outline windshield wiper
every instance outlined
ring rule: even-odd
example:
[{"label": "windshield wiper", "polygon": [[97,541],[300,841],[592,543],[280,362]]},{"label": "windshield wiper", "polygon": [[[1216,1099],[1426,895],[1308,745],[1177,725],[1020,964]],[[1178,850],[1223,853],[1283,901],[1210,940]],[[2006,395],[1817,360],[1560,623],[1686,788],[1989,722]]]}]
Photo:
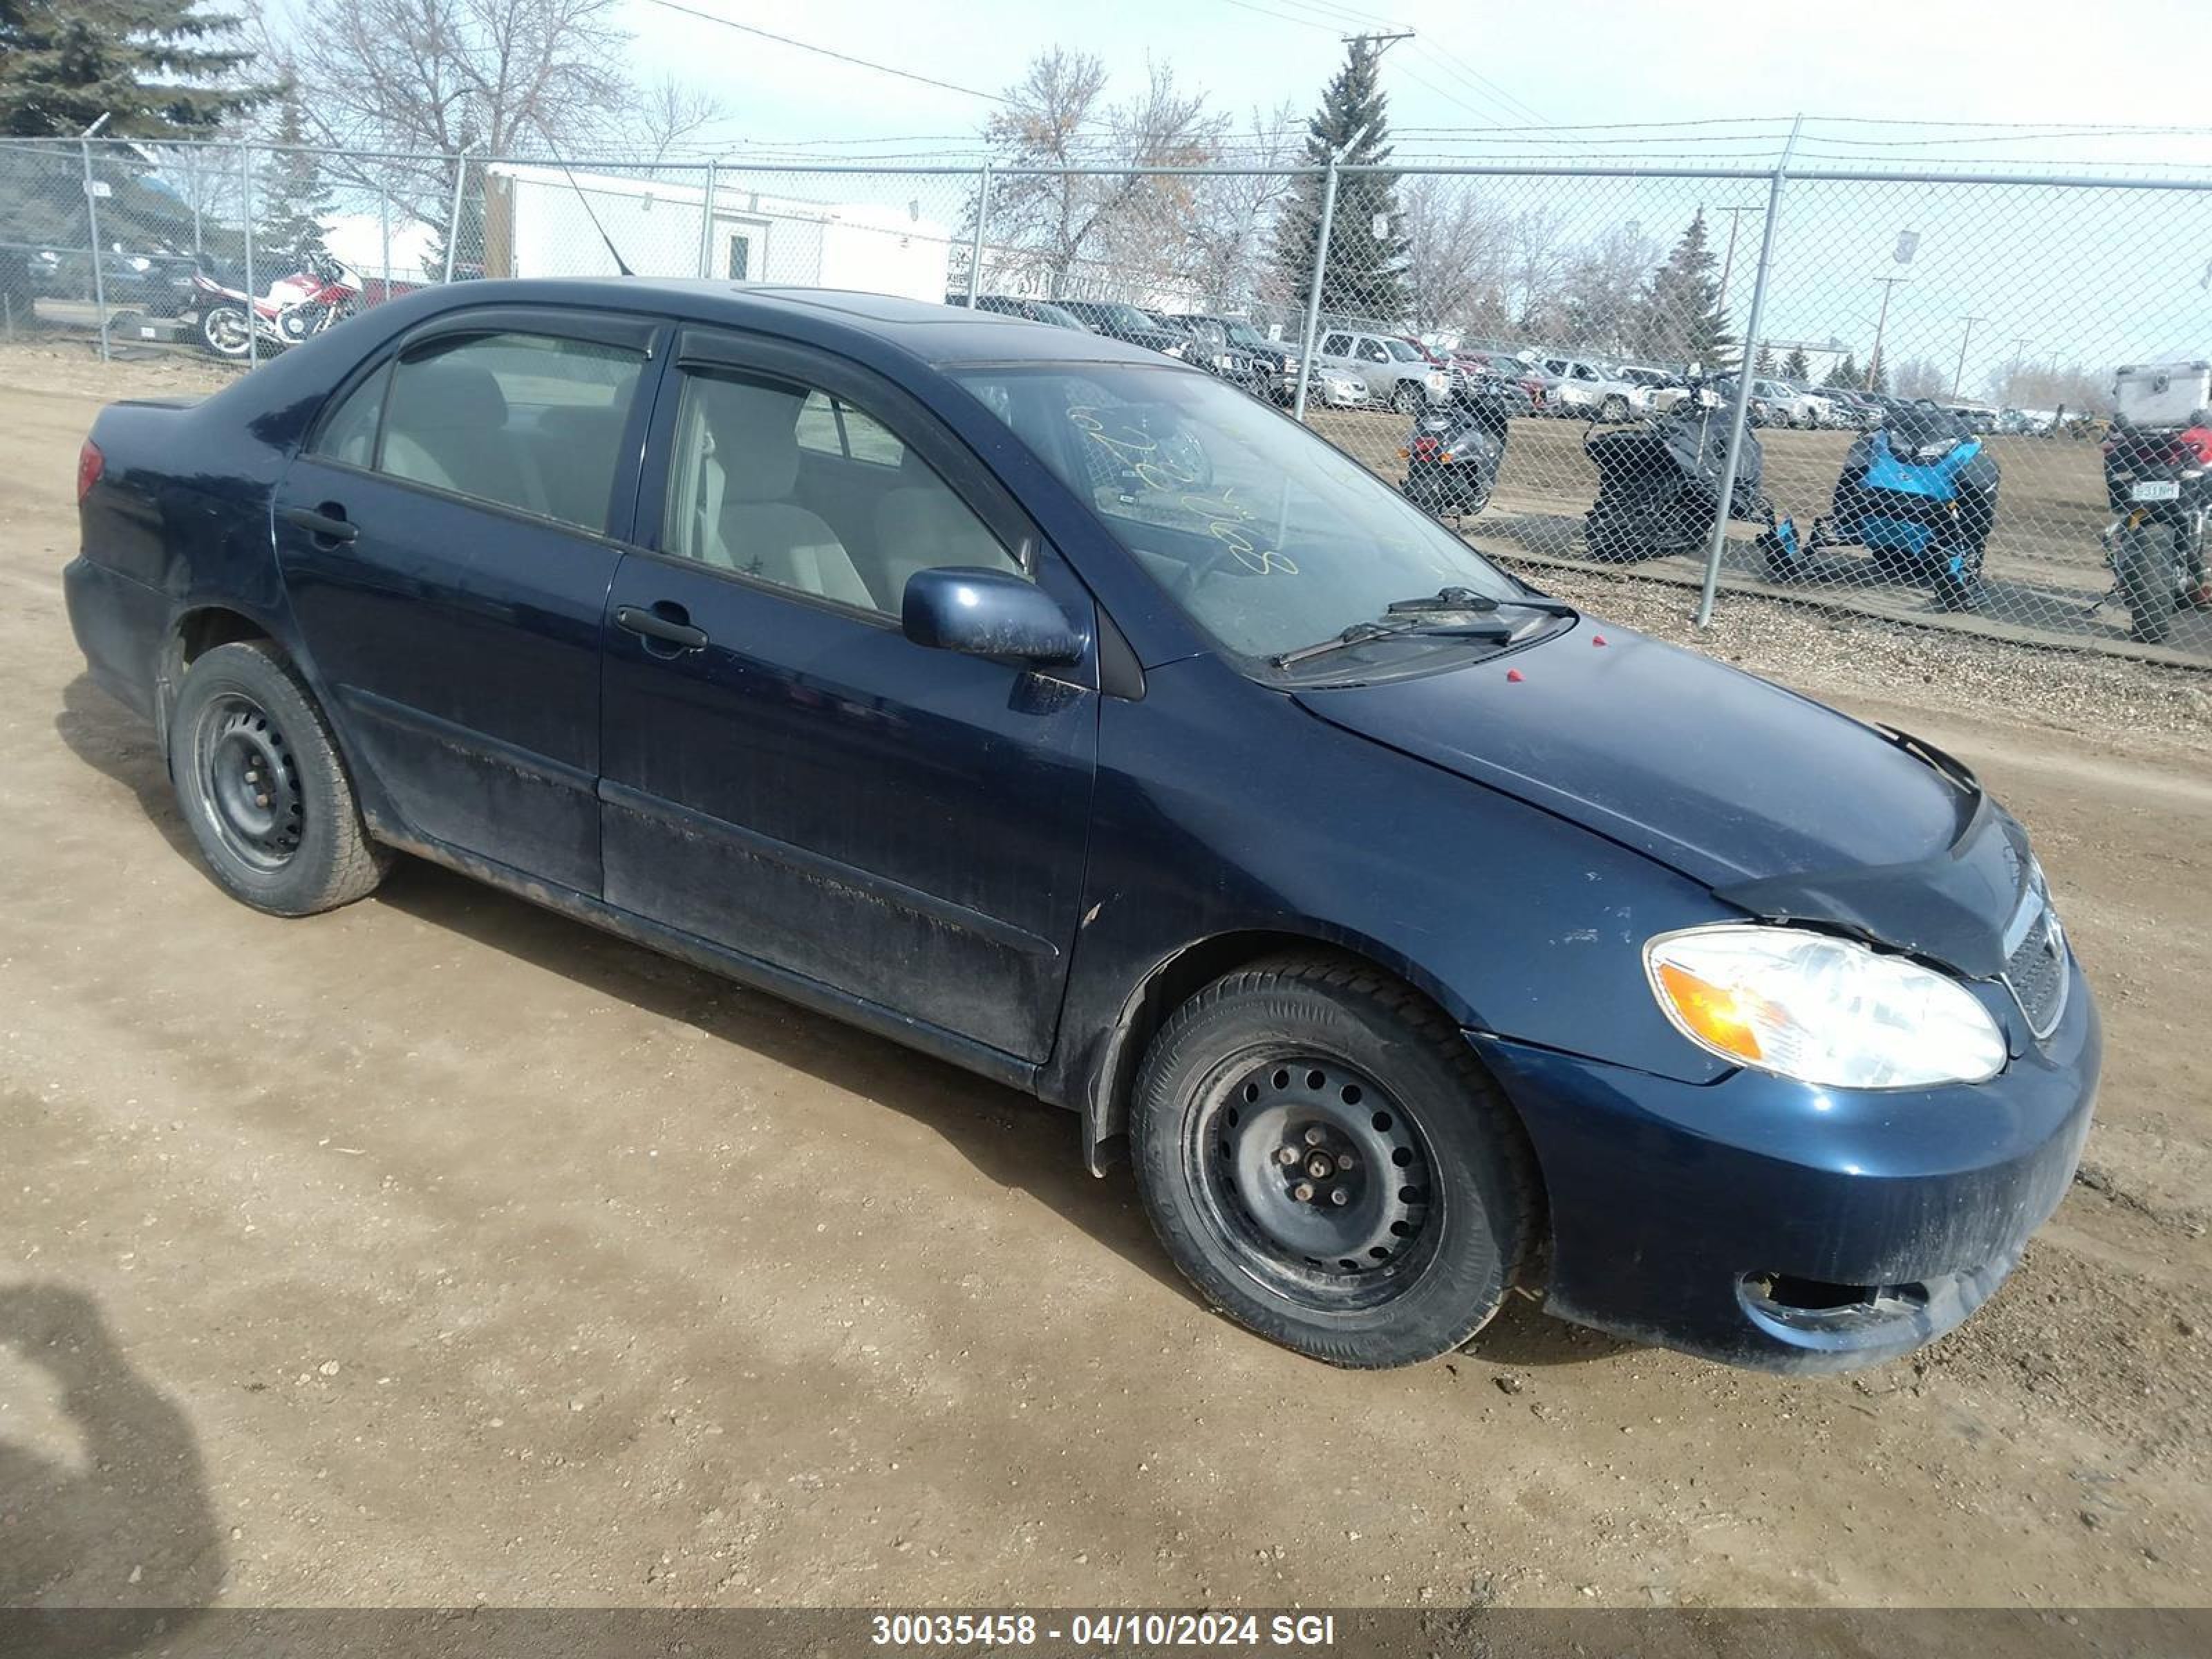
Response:
[{"label": "windshield wiper", "polygon": [[1503,643],[1511,638],[1511,629],[1496,621],[1450,624],[1419,624],[1407,619],[1396,622],[1364,622],[1352,624],[1333,638],[1283,653],[1272,659],[1273,665],[1280,670],[1342,649],[1382,640],[1401,637],[1480,637]]},{"label": "windshield wiper", "polygon": [[1559,601],[1539,597],[1497,599],[1463,586],[1446,586],[1434,594],[1391,602],[1385,609],[1392,615],[1462,612],[1490,613],[1508,607],[1566,617],[1577,617],[1580,613],[1573,607]]}]

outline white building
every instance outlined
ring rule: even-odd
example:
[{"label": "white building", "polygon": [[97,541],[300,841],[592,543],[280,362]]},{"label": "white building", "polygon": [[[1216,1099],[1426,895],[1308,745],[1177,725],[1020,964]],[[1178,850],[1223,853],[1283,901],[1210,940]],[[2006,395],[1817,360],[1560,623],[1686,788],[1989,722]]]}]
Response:
[{"label": "white building", "polygon": [[946,294],[951,236],[945,227],[921,216],[917,208],[809,200],[738,189],[734,179],[714,189],[711,225],[702,222],[707,194],[702,174],[693,183],[592,173],[570,175],[560,168],[501,164],[486,168],[484,275],[536,277],[615,274],[609,240],[631,270],[643,276],[712,276],[748,281],[872,291],[941,303]]}]

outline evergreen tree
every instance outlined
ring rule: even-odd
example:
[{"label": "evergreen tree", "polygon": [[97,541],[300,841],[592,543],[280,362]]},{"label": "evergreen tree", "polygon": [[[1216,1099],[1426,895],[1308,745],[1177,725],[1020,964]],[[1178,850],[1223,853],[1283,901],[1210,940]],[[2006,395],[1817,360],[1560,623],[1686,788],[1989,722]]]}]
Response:
[{"label": "evergreen tree", "polygon": [[1847,353],[1831,371],[1823,382],[1824,386],[1830,388],[1856,390],[1860,389],[1864,376],[1856,363],[1855,355]]},{"label": "evergreen tree", "polygon": [[[1402,320],[1408,303],[1404,276],[1410,252],[1396,201],[1397,174],[1380,173],[1340,174],[1322,293],[1322,313],[1386,325]],[[1326,87],[1320,106],[1309,121],[1304,158],[1309,166],[1323,167],[1334,157],[1346,166],[1386,163],[1393,151],[1388,141],[1387,97],[1379,86],[1378,53],[1365,41],[1353,41],[1344,65]],[[1313,174],[1298,177],[1279,224],[1273,256],[1287,291],[1302,297],[1309,293],[1319,240],[1324,179]]]},{"label": "evergreen tree", "polygon": [[1725,366],[1735,342],[1719,307],[1718,261],[1710,247],[1706,222],[1700,207],[1665,262],[1653,272],[1645,295],[1644,351],[1662,360],[1700,364],[1710,373]]},{"label": "evergreen tree", "polygon": [[322,178],[319,160],[308,145],[310,139],[296,82],[288,80],[282,94],[270,142],[276,147],[267,154],[256,189],[256,240],[275,256],[289,258],[322,250],[328,227],[330,191]]},{"label": "evergreen tree", "polygon": [[104,115],[109,118],[103,136],[159,139],[206,134],[266,99],[267,92],[238,80],[251,54],[231,45],[239,20],[229,14],[202,11],[197,0],[0,0],[0,137],[76,136]]},{"label": "evergreen tree", "polygon": [[[268,93],[240,78],[251,54],[234,46],[236,17],[200,9],[198,0],[0,0],[0,137],[75,137],[105,116],[100,137],[159,140],[204,136],[264,100]],[[18,319],[30,315],[33,295],[27,247],[45,244],[83,247],[89,236],[82,156],[75,149],[27,147],[0,171],[0,219],[10,246],[0,246],[0,286]],[[191,213],[172,191],[148,184],[146,163],[131,146],[100,145],[92,154],[95,180],[107,187],[98,203],[102,245],[190,249]]]},{"label": "evergreen tree", "polygon": [[1756,377],[1771,378],[1774,374],[1775,368],[1774,359],[1770,346],[1762,341],[1758,348],[1753,372]]},{"label": "evergreen tree", "polygon": [[1808,360],[1802,346],[1793,346],[1784,360],[1781,368],[1781,378],[1790,382],[1801,382],[1809,379],[1810,370]]}]

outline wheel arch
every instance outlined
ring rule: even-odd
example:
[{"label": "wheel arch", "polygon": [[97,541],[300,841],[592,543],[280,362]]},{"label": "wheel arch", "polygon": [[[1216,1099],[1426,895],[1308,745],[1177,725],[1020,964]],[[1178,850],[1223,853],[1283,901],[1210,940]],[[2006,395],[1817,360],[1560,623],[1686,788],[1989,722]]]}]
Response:
[{"label": "wheel arch", "polygon": [[1212,981],[1265,958],[1293,953],[1334,957],[1388,975],[1435,1006],[1447,1018],[1464,1026],[1480,1024],[1473,1011],[1417,964],[1367,939],[1269,925],[1224,931],[1187,943],[1156,963],[1127,993],[1110,1028],[1102,1036],[1080,1096],[1085,1163],[1094,1175],[1103,1174],[1123,1156],[1114,1145],[1126,1133],[1136,1074],[1152,1036],[1172,1012]]},{"label": "wheel arch", "polygon": [[259,640],[284,647],[265,622],[228,603],[208,602],[183,607],[173,618],[154,667],[155,708],[157,737],[166,755],[170,717],[173,711],[185,673],[194,661],[209,651],[224,644]]}]

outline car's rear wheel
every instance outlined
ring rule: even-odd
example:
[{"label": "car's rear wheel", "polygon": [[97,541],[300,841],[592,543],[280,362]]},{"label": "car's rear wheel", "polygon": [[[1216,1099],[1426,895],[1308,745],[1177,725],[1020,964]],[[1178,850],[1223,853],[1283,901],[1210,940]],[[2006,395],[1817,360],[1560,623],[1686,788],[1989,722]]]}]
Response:
[{"label": "car's rear wheel", "polygon": [[1615,424],[1625,422],[1628,419],[1629,407],[1626,400],[1616,394],[1607,396],[1601,406],[1598,417],[1601,422]]},{"label": "car's rear wheel", "polygon": [[276,915],[301,915],[336,908],[373,891],[390,866],[392,854],[369,838],[349,777],[328,727],[307,689],[276,647],[263,641],[218,646],[192,662],[169,724],[169,769],[184,817],[212,873],[224,889],[246,903]]},{"label": "car's rear wheel", "polygon": [[1215,1306],[1252,1330],[1310,1356],[1346,1367],[1375,1368],[1415,1363],[1462,1346],[1486,1323],[1525,1270],[1542,1209],[1533,1158],[1518,1122],[1452,1024],[1417,994],[1373,968],[1319,956],[1291,956],[1262,962],[1217,981],[1176,1012],[1150,1045],[1137,1084],[1131,1133],[1139,1189],[1169,1255]]}]

